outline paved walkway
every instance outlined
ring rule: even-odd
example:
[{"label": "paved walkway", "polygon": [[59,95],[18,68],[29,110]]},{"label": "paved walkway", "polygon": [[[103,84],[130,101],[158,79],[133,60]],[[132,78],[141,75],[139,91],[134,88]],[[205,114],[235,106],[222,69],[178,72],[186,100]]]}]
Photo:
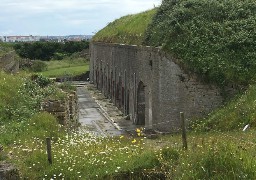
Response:
[{"label": "paved walkway", "polygon": [[110,121],[102,114],[102,110],[92,97],[90,93],[86,87],[87,85],[86,83],[84,87],[83,85],[77,87],[78,100],[79,104],[79,121],[81,124],[80,132],[89,132],[94,134],[98,136],[114,136],[121,135],[122,131],[118,130],[111,121]]}]

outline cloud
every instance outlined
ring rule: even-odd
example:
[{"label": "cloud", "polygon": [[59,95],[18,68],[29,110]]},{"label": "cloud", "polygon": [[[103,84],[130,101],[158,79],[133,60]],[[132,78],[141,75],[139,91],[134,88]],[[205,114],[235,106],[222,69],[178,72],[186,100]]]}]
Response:
[{"label": "cloud", "polygon": [[[77,33],[80,29],[81,33],[85,32],[90,33],[103,27],[108,23],[121,16],[134,13],[140,12],[154,7],[154,5],[159,5],[162,0],[21,0],[1,0],[0,7],[0,29],[1,35],[5,32],[11,29],[15,33],[19,32],[19,34],[33,32],[52,34],[60,33],[72,33],[73,28]],[[55,29],[51,27],[56,27]]]}]

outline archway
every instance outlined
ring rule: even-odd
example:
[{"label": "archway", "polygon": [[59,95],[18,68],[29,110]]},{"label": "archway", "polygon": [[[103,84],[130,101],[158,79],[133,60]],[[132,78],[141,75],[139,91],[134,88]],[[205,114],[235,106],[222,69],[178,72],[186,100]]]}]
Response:
[{"label": "archway", "polygon": [[137,114],[136,125],[145,125],[145,87],[142,81],[140,81],[138,86],[137,95]]}]

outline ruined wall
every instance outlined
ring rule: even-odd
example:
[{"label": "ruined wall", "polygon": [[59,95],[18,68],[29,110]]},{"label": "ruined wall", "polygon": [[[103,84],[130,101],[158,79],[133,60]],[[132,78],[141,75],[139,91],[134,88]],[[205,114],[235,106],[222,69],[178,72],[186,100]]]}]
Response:
[{"label": "ruined wall", "polygon": [[79,112],[78,105],[78,100],[77,93],[75,92],[68,94],[68,96],[66,99],[62,100],[49,100],[42,102],[41,106],[41,110],[44,111],[46,111],[50,113],[56,117],[59,123],[60,124],[68,128],[76,128],[78,124],[78,110]]},{"label": "ruined wall", "polygon": [[0,180],[17,180],[21,179],[19,175],[19,172],[17,168],[10,164],[6,163],[2,163],[4,162],[0,163]]},{"label": "ruined wall", "polygon": [[13,51],[11,52],[10,52],[6,54],[1,57],[0,58],[0,69],[1,69],[7,72],[11,72],[14,73],[18,72],[19,68],[19,62],[15,57],[15,52]]},{"label": "ruined wall", "polygon": [[130,115],[132,121],[136,124],[142,125],[149,129],[153,128],[163,131],[175,131],[180,127],[179,118],[179,112],[183,111],[189,120],[203,116],[222,103],[222,98],[218,89],[212,85],[208,85],[201,82],[197,76],[187,73],[178,65],[178,61],[167,55],[158,48],[133,46],[114,44],[91,43],[90,48],[91,59],[90,72],[90,79],[107,97],[111,98],[116,105],[122,110],[125,115]]}]

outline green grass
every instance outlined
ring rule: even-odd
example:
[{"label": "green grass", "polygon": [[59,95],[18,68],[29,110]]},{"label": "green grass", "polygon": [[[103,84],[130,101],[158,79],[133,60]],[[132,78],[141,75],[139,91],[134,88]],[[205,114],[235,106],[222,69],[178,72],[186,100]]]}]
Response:
[{"label": "green grass", "polygon": [[93,41],[103,42],[114,43],[135,44],[139,45],[143,42],[146,28],[151,21],[154,14],[156,13],[157,9],[147,11],[137,14],[125,16],[112,22],[108,24],[108,26],[101,30],[93,37]]},{"label": "green grass", "polygon": [[[17,165],[21,172],[22,178],[33,179],[53,178],[78,179],[141,179],[145,178],[150,179],[157,179],[164,176],[169,179],[256,179],[256,165],[254,158],[256,151],[255,130],[244,132],[214,133],[188,133],[188,151],[182,150],[182,144],[180,135],[159,136],[159,138],[155,140],[136,137],[136,143],[132,137],[101,138],[88,134],[68,134],[65,136],[56,134],[59,138],[54,138],[52,144],[53,164],[49,165],[47,161],[47,155],[45,151],[45,139],[46,135],[41,136],[31,133],[32,137],[27,136],[27,138],[21,137],[16,140],[9,150],[12,151],[13,157],[11,161]],[[58,128],[50,128],[51,125],[48,120],[43,127],[31,126],[26,132],[43,132],[43,130],[48,128],[58,132]],[[43,121],[48,118],[39,118]],[[26,129],[26,123],[22,129]],[[47,115],[40,116],[45,117]]]},{"label": "green grass", "polygon": [[38,73],[41,74],[47,77],[59,77],[67,75],[72,76],[78,75],[84,73],[89,70],[89,62],[84,60],[85,59],[77,59],[73,60],[59,60],[61,61],[54,60],[46,62],[47,64],[48,69],[45,71]]},{"label": "green grass", "polygon": [[[47,113],[40,113],[32,108],[34,104],[32,100],[37,99],[39,95],[56,94],[53,89],[44,89],[44,91],[29,81],[27,76],[19,76],[9,75],[1,72],[0,85],[0,118],[0,144],[4,146],[4,151],[0,153],[0,160],[10,161],[19,168],[22,179],[59,179],[63,178],[68,179],[160,179],[164,176],[168,179],[256,179],[256,164],[255,160],[256,150],[256,143],[255,118],[256,86],[252,86],[243,94],[232,101],[223,108],[210,115],[209,119],[205,119],[206,124],[196,130],[188,132],[188,150],[184,151],[182,148],[181,134],[161,136],[154,140],[138,136],[125,136],[110,138],[96,137],[91,134],[80,134],[76,132],[66,132],[62,126],[58,125],[56,119],[51,115]],[[52,144],[53,164],[49,165],[47,159],[45,137],[52,137]],[[247,123],[251,124],[249,130],[243,132],[242,128]],[[202,131],[207,126],[211,128],[210,132]],[[4,111],[8,105],[9,110]],[[44,77],[40,80],[44,83]]]}]

